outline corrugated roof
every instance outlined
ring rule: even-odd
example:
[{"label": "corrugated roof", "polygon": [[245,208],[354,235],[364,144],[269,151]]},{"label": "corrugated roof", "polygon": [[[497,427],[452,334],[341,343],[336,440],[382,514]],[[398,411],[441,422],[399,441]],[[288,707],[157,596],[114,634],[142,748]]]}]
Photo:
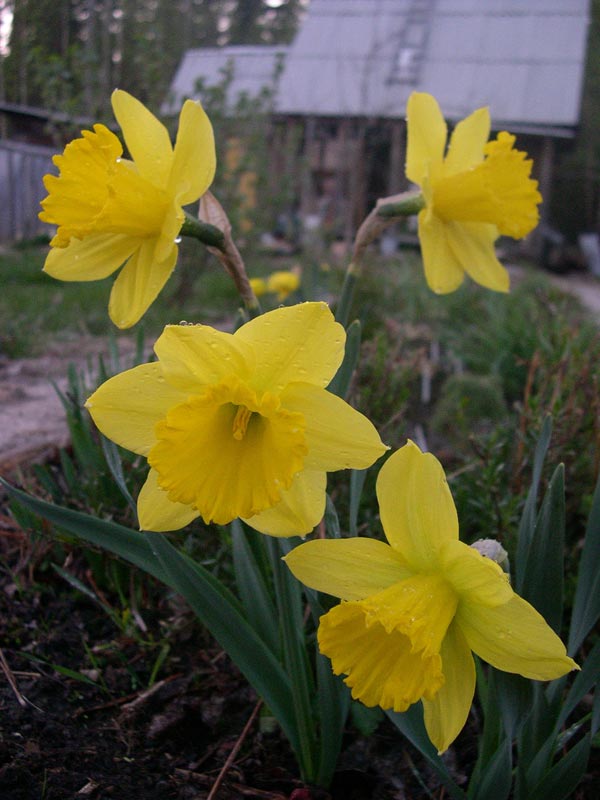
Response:
[{"label": "corrugated roof", "polygon": [[205,86],[212,87],[222,84],[231,67],[232,73],[227,95],[232,104],[242,93],[254,98],[266,87],[274,86],[278,62],[286,51],[286,47],[268,46],[256,46],[235,46],[193,49],[186,52],[177,70],[171,86],[169,97],[162,107],[162,113],[168,114],[178,111],[183,100],[190,97],[198,97],[197,83],[200,79]]},{"label": "corrugated roof", "polygon": [[[548,130],[568,134],[578,122],[589,15],[589,0],[312,0],[296,39],[287,50],[276,96],[276,110],[284,114],[402,118],[409,94],[414,90],[432,92],[449,119],[459,119],[481,105],[489,105],[494,125],[535,132]],[[181,64],[172,87],[176,96],[193,95],[193,79],[203,74],[210,83],[230,57],[235,59],[235,80],[230,89],[255,94],[274,75],[276,48],[257,47],[239,48],[230,47],[189,51]]]}]

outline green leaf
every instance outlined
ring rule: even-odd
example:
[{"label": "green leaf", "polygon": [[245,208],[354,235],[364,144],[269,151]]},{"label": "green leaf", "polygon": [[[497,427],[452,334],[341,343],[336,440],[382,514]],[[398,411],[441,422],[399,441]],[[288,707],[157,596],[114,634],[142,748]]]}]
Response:
[{"label": "green leaf", "polygon": [[506,800],[510,795],[512,783],[512,742],[506,738],[500,745],[488,763],[486,769],[482,771],[482,777],[474,785],[472,779],[469,785],[468,796],[470,800]]},{"label": "green leaf", "polygon": [[565,508],[564,483],[564,467],[561,463],[556,469],[549,484],[536,522],[524,571],[522,573],[522,584],[520,594],[538,610],[553,629],[560,634],[563,604]]},{"label": "green leaf", "polygon": [[561,759],[549,770],[535,787],[528,791],[526,800],[566,800],[573,797],[573,793],[584,774],[588,763],[592,737],[588,734],[580,741]]},{"label": "green leaf", "polygon": [[580,647],[588,633],[594,626],[600,616],[600,571],[598,567],[600,560],[600,476],[595,488],[591,511],[588,520],[584,545],[581,553],[568,642],[568,651],[570,655],[574,655]]},{"label": "green leaf", "polygon": [[581,670],[577,673],[572,685],[562,705],[560,713],[556,725],[557,731],[564,725],[568,717],[581,701],[585,695],[589,693],[593,687],[597,684],[600,677],[600,640],[597,640],[594,646],[583,662]]},{"label": "green leaf", "polygon": [[333,674],[331,663],[327,657],[315,652],[316,666],[318,710],[320,736],[317,781],[318,785],[326,787],[330,785],[341,750],[344,728],[350,705],[350,692],[348,688],[339,677]]},{"label": "green leaf", "polygon": [[349,532],[351,536],[358,536],[357,523],[358,515],[361,497],[367,473],[367,469],[362,470],[351,470],[350,477],[350,497],[349,520]]},{"label": "green leaf", "polygon": [[293,547],[291,540],[267,537],[267,545],[271,560],[283,647],[284,661],[287,673],[290,677],[293,706],[298,735],[299,747],[296,752],[304,780],[312,783],[316,780],[318,768],[317,743],[313,703],[315,688],[307,650],[302,602],[301,586],[281,558]]},{"label": "green leaf", "polygon": [[206,570],[178,551],[161,534],[139,533],[113,523],[96,519],[89,515],[56,506],[29,496],[1,480],[9,494],[27,508],[74,535],[124,558],[160,580],[183,595],[199,618],[230,656],[274,713],[294,750],[298,753],[299,743],[294,716],[291,688],[288,677],[269,649],[243,617],[240,605],[232,594]]},{"label": "green leaf", "polygon": [[166,574],[150,549],[145,535],[112,522],[101,520],[86,514],[54,505],[30,496],[7,483],[0,478],[0,482],[12,497],[25,507],[64,530],[90,543],[110,551],[134,564],[163,582],[169,584]]},{"label": "green leaf", "polygon": [[324,518],[325,528],[329,538],[336,539],[341,538],[341,530],[337,511],[329,495],[326,495],[326,506]]},{"label": "green leaf", "polygon": [[259,544],[264,546],[264,536],[255,532],[242,524],[240,520],[234,520],[230,525],[232,544],[233,562],[237,588],[246,617],[251,625],[275,655],[280,651],[278,632],[279,623],[275,605],[270,594],[262,572],[258,564],[250,543],[250,537],[261,537]]},{"label": "green leaf", "polygon": [[464,800],[466,795],[453,780],[446,766],[428,737],[423,720],[422,704],[413,704],[406,712],[399,713],[392,711],[385,712],[389,719],[422,755],[426,759],[445,785],[449,795],[455,800]]},{"label": "green leaf", "polygon": [[591,735],[594,737],[600,728],[600,692],[596,690],[594,697],[592,710],[591,731]]},{"label": "green leaf", "polygon": [[336,374],[328,386],[328,390],[334,394],[342,398],[346,397],[354,371],[357,365],[360,351],[361,337],[361,325],[359,320],[354,320],[348,327],[346,331],[347,338],[346,341],[344,358]]},{"label": "green leaf", "polygon": [[127,487],[123,470],[121,459],[117,445],[100,433],[100,439],[103,452],[111,474],[121,493],[133,512],[135,520],[137,520],[137,507]]},{"label": "green leaf", "polygon": [[531,711],[533,699],[533,689],[531,681],[519,675],[493,670],[494,679],[497,695],[497,701],[502,719],[503,727],[507,737],[511,740],[518,734]]},{"label": "green leaf", "polygon": [[544,460],[549,446],[552,429],[552,419],[549,415],[545,417],[535,451],[533,468],[532,481],[519,526],[516,558],[515,571],[515,589],[521,595],[526,564],[535,529],[537,496]]},{"label": "green leaf", "polygon": [[263,699],[277,719],[294,750],[298,753],[300,746],[299,732],[296,724],[290,680],[271,651],[242,615],[241,611],[229,598],[230,593],[206,570],[183,555],[162,534],[146,532],[145,535],[171,586],[189,603],[199,620],[204,624]]}]

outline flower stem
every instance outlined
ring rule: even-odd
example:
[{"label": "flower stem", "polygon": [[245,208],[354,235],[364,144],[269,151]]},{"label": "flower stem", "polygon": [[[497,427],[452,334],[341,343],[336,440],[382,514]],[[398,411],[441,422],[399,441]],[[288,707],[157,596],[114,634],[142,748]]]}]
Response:
[{"label": "flower stem", "polygon": [[180,233],[181,236],[187,236],[195,238],[210,247],[215,247],[222,250],[225,242],[225,235],[220,229],[213,225],[201,221],[184,211],[185,217]]}]

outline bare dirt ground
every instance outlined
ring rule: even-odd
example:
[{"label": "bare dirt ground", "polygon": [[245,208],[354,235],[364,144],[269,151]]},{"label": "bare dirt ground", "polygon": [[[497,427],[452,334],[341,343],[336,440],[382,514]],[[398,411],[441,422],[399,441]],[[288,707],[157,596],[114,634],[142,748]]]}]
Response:
[{"label": "bare dirt ground", "polygon": [[[56,388],[64,392],[67,388],[67,372],[69,364],[73,364],[78,370],[85,370],[89,362],[96,363],[98,355],[106,352],[106,340],[92,337],[83,337],[74,342],[50,343],[43,357],[12,359],[0,355],[0,475],[7,475],[20,466],[43,461],[53,456],[58,449],[68,444],[68,434],[64,410]],[[132,346],[128,341],[119,346],[123,352]]]}]

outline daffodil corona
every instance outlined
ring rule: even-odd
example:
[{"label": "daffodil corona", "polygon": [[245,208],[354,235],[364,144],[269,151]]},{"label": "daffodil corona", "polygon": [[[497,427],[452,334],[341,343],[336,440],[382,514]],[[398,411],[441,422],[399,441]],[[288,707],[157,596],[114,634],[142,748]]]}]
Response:
[{"label": "daffodil corona", "polygon": [[167,130],[142,103],[124,91],[118,90],[112,94],[112,106],[132,159],[122,158],[123,149],[118,137],[104,125],[98,124],[67,145],[63,154],[52,159],[60,172],[59,176],[47,175],[43,182],[49,194],[42,202],[41,220],[59,226],[43,269],[49,274],[64,281],[85,281],[106,278],[125,263],[113,286],[109,304],[109,316],[119,328],[128,328],[139,320],[164,286],[175,266],[178,253],[177,240],[184,218],[183,206],[197,200],[209,187],[214,176],[216,163],[214,139],[211,124],[199,103],[187,100],[181,110],[177,139],[173,149]]},{"label": "daffodil corona", "polygon": [[325,303],[314,302],[276,309],[243,325],[233,336],[203,325],[168,325],[155,344],[156,362],[138,366],[106,381],[85,403],[99,429],[113,441],[148,458],[151,469],[138,499],[139,527],[150,531],[177,530],[198,516],[224,525],[239,516],[259,531],[277,536],[303,535],[312,530],[324,514],[326,472],[346,468],[367,468],[386,450],[370,421],[326,389],[344,357],[345,333]]},{"label": "daffodil corona", "polygon": [[474,696],[475,668],[471,650],[497,668],[539,680],[555,679],[578,666],[567,655],[562,642],[533,607],[513,592],[507,577],[496,563],[458,540],[457,513],[439,461],[410,442],[390,457],[378,475],[377,488],[381,519],[389,544],[368,538],[311,541],[292,550],[285,560],[296,577],[312,588],[340,597],[343,602],[321,617],[318,637],[320,650],[331,659],[335,674],[345,674],[353,696],[368,705],[403,711],[419,700],[423,701],[425,724],[430,738],[441,753],[448,748],[464,725]]},{"label": "daffodil corona", "polygon": [[447,128],[436,100],[429,94],[413,93],[407,103],[407,177],[421,188],[425,204],[418,217],[419,235],[426,278],[431,289],[438,293],[452,292],[462,283],[465,273],[481,285],[497,291],[509,291],[509,275],[495,255],[494,242],[501,234],[521,239],[536,226],[539,218],[537,207],[542,199],[537,189],[537,182],[530,177],[532,161],[526,159],[526,153],[513,149],[515,137],[506,132],[499,133],[496,139],[488,142],[490,131],[490,116],[487,108],[480,108],[456,125],[446,154]]}]

